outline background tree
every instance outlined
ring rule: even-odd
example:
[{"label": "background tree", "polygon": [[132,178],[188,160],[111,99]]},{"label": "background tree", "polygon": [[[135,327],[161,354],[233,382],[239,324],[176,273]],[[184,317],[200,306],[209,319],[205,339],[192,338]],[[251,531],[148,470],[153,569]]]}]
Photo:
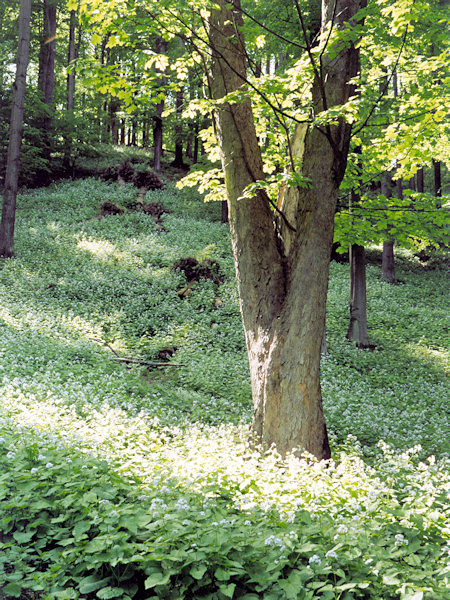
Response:
[{"label": "background tree", "polygon": [[13,88],[13,96],[7,162],[1,220],[0,225],[0,256],[10,259],[14,254],[14,227],[20,163],[20,151],[22,138],[24,103],[26,87],[26,80],[29,54],[30,36],[31,0],[21,0],[20,9],[18,35],[18,44],[16,68],[16,76]]}]

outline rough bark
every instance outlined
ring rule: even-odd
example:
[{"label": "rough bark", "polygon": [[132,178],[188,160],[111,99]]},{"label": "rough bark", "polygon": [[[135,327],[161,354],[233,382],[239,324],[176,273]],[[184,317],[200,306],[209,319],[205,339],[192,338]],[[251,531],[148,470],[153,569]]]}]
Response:
[{"label": "rough bark", "polygon": [[16,203],[20,163],[20,151],[22,139],[24,105],[26,86],[26,80],[29,54],[30,36],[31,0],[21,0],[20,8],[17,61],[15,81],[13,87],[13,93],[9,140],[5,181],[5,185],[0,226],[0,256],[7,258],[14,257],[14,234]]},{"label": "rough bark", "polygon": [[[320,384],[320,351],[325,319],[325,306],[337,191],[345,170],[351,127],[344,122],[320,129],[299,125],[294,138],[295,154],[303,158],[302,173],[312,181],[309,190],[289,188],[282,203],[282,210],[289,221],[291,230],[282,219],[275,225],[267,196],[261,191],[252,198],[243,198],[243,191],[249,184],[265,177],[249,99],[236,104],[222,102],[215,110],[215,127],[221,151],[227,189],[230,227],[243,321],[250,367],[254,408],[251,436],[253,442],[265,448],[275,444],[281,455],[299,447],[320,458],[329,458],[330,452],[323,414]],[[219,10],[212,10],[208,32],[212,51],[211,78],[213,97],[217,100],[240,88],[245,80],[245,49],[240,27],[241,23],[240,3],[235,0],[235,10],[226,9],[227,0],[218,0]],[[352,46],[345,48],[329,62],[324,55],[322,73],[317,75],[313,84],[313,102],[316,115],[325,108],[344,103],[354,91],[348,83],[358,72],[358,52]],[[352,19],[358,8],[358,0],[336,0],[337,27]],[[323,1],[323,24],[330,20],[335,2]]]}]

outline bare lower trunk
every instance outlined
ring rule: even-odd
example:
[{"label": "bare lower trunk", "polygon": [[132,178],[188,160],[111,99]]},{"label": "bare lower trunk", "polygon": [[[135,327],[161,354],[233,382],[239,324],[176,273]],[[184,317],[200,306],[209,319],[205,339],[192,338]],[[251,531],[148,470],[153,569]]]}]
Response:
[{"label": "bare lower trunk", "polygon": [[420,193],[424,193],[424,174],[423,167],[422,167],[418,169],[417,174],[417,191]]},{"label": "bare lower trunk", "polygon": [[386,241],[383,243],[382,264],[382,275],[385,280],[389,283],[394,284],[396,283],[395,266],[394,255],[394,241]]},{"label": "bare lower trunk", "polygon": [[162,150],[163,140],[163,130],[162,119],[160,114],[162,114],[163,106],[161,102],[161,106],[157,106],[157,115],[153,119],[153,139],[154,155],[153,168],[155,172],[160,173],[161,171]]},{"label": "bare lower trunk", "polygon": [[349,253],[350,259],[350,320],[347,335],[348,339],[356,342],[358,348],[371,348],[368,336],[367,323],[366,277],[366,272],[365,251],[364,247],[356,244],[351,244]]},{"label": "bare lower trunk", "polygon": [[[383,278],[389,283],[394,284],[396,283],[394,255],[394,240],[389,239],[383,242],[382,263],[381,273]],[[387,198],[391,198],[392,192],[388,175],[385,174],[382,179],[381,184],[381,193]],[[402,181],[400,178],[396,183],[397,193],[399,198],[403,198],[402,187]]]},{"label": "bare lower trunk", "polygon": [[55,0],[44,0],[43,8],[44,14],[44,22],[43,37],[39,57],[39,68],[38,87],[42,94],[42,99],[47,106],[47,110],[42,118],[43,156],[49,162],[52,146],[53,110],[53,103],[55,72],[56,34],[57,19],[56,4]]},{"label": "bare lower trunk", "polygon": [[0,226],[0,256],[10,259],[14,254],[14,235],[16,203],[20,162],[20,152],[22,137],[23,119],[27,69],[28,65],[30,34],[31,0],[21,0],[19,20],[19,35],[16,72],[16,76],[13,88],[13,94],[7,162],[5,178],[5,185]]},{"label": "bare lower trunk", "polygon": [[69,37],[68,54],[67,97],[67,105],[68,129],[64,147],[64,164],[67,169],[71,166],[72,160],[72,150],[74,129],[73,126],[73,116],[75,89],[75,65],[76,53],[75,40],[76,16],[76,11],[70,11]]},{"label": "bare lower trunk", "polygon": [[[163,127],[162,116],[164,108],[164,100],[160,100],[156,106],[156,114],[153,118],[153,139],[154,155],[153,168],[155,172],[160,173],[161,171],[161,165],[163,150]],[[167,50],[167,42],[162,38],[158,37],[156,40],[156,52],[159,54],[164,54]],[[164,81],[162,76],[159,81],[159,85],[162,86]]]},{"label": "bare lower trunk", "polygon": [[[251,377],[254,408],[251,436],[252,442],[266,448],[274,444],[281,454],[300,448],[320,458],[329,458],[330,451],[323,413],[320,383],[320,350],[324,327],[328,275],[337,193],[345,169],[351,127],[343,122],[320,130],[299,125],[294,138],[295,157],[303,158],[302,172],[312,183],[308,190],[289,188],[282,203],[282,210],[291,226],[281,219],[275,226],[270,204],[264,191],[258,191],[254,198],[243,198],[243,190],[251,183],[264,178],[261,156],[256,135],[250,102],[246,100],[236,104],[225,103],[215,110],[215,123],[227,188],[230,228]],[[228,10],[226,0],[217,0],[221,10],[212,10],[208,37],[212,47],[211,77],[213,97],[219,99],[242,86],[245,76],[246,55],[240,30],[241,18],[238,1],[233,2],[237,10]],[[347,83],[358,71],[358,53],[353,47],[345,48],[331,63],[325,59],[322,77],[317,74],[313,87],[313,101],[316,113],[346,101],[353,90]],[[335,11],[341,24],[353,17],[358,7],[357,0],[338,0],[334,11],[332,4],[324,3],[324,25]]]},{"label": "bare lower trunk", "polygon": [[437,197],[441,197],[442,195],[441,169],[441,162],[433,159],[434,182],[434,195]]}]

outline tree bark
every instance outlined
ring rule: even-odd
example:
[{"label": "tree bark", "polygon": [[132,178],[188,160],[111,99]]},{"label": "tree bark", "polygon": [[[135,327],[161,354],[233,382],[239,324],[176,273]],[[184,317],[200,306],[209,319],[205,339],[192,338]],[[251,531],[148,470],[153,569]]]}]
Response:
[{"label": "tree bark", "polygon": [[433,159],[434,182],[434,193],[435,197],[441,197],[442,195],[442,191],[441,168],[441,162]]},{"label": "tree bark", "polygon": [[[299,123],[294,138],[294,155],[303,158],[302,172],[311,182],[309,189],[289,188],[284,197],[281,209],[289,223],[279,219],[276,226],[266,193],[259,190],[253,198],[243,197],[244,189],[253,181],[264,179],[260,149],[258,145],[250,101],[245,100],[237,104],[222,102],[214,111],[216,133],[221,151],[227,189],[230,227],[242,316],[250,367],[254,412],[250,435],[252,442],[266,448],[274,444],[281,455],[296,449],[305,450],[320,459],[330,457],[330,451],[323,413],[320,383],[320,350],[324,326],[328,275],[337,193],[346,166],[351,126],[344,122],[320,130]],[[234,0],[234,9],[227,8],[227,0],[218,0],[219,10],[212,10],[208,30],[212,56],[210,80],[214,99],[219,100],[242,86],[246,77],[246,54],[241,29],[242,20],[239,0]],[[350,44],[331,60],[323,55],[323,70],[316,74],[312,90],[315,115],[326,108],[344,103],[354,91],[348,81],[358,73],[358,51]],[[335,26],[340,27],[353,18],[358,8],[358,0],[337,0]],[[323,26],[330,22],[335,2],[323,1]]]},{"label": "tree bark", "polygon": [[350,320],[347,335],[348,340],[355,341],[358,348],[365,349],[372,347],[369,340],[367,325],[367,310],[366,287],[366,272],[365,247],[357,244],[352,244],[349,249],[350,265]]},{"label": "tree bark", "polygon": [[20,151],[22,139],[24,106],[30,39],[31,0],[21,0],[20,8],[16,75],[13,87],[13,93],[9,140],[5,181],[5,185],[0,226],[0,256],[7,258],[14,257],[14,234],[16,203],[20,162]]},{"label": "tree bark", "polygon": [[424,193],[424,172],[423,167],[420,167],[417,172],[417,192],[422,193]]},{"label": "tree bark", "polygon": [[[154,157],[153,168],[155,172],[160,173],[161,171],[161,164],[163,149],[163,128],[162,115],[164,108],[164,100],[160,100],[156,105],[156,114],[153,118],[153,137]],[[156,52],[163,55],[167,50],[167,42],[161,38],[157,38],[156,43]],[[160,78],[159,86],[163,86],[163,78]]]},{"label": "tree bark", "polygon": [[[389,283],[394,284],[396,283],[394,253],[394,240],[388,240],[383,241],[382,264],[381,273],[383,278]],[[387,198],[391,198],[392,192],[388,179],[388,176],[384,175],[381,182],[381,193]],[[402,189],[402,180],[400,179],[396,181],[397,192],[400,198],[403,198]]]},{"label": "tree bark", "polygon": [[72,161],[72,151],[74,127],[73,126],[73,117],[75,90],[75,61],[76,57],[75,34],[76,24],[77,20],[76,15],[76,11],[72,10],[70,13],[69,34],[68,54],[67,59],[68,66],[67,85],[67,116],[68,120],[67,125],[67,136],[65,140],[64,151],[64,157],[63,161],[66,168],[70,168]]},{"label": "tree bark", "polygon": [[44,0],[43,9],[44,20],[43,35],[40,49],[39,60],[38,88],[41,92],[43,101],[47,108],[41,122],[43,139],[43,157],[49,162],[52,148],[53,108],[53,104],[55,73],[56,36],[57,16],[57,8],[55,0]]}]

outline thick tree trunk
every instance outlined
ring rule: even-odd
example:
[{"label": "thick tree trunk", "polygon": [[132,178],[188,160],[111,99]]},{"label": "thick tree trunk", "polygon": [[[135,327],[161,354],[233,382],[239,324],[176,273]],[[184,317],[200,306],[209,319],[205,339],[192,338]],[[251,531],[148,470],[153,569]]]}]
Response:
[{"label": "thick tree trunk", "polygon": [[367,326],[366,275],[365,248],[356,244],[352,244],[349,251],[350,261],[350,319],[347,334],[347,340],[355,341],[358,348],[366,349],[372,347],[369,340]]},{"label": "thick tree trunk", "polygon": [[13,88],[13,94],[7,162],[5,178],[5,185],[0,226],[0,256],[7,258],[14,257],[14,234],[16,203],[20,162],[20,151],[22,139],[24,105],[30,41],[31,0],[21,0],[20,9],[16,76]]},{"label": "thick tree trunk", "polygon": [[[312,181],[309,190],[289,189],[281,205],[292,230],[281,219],[276,226],[267,196],[262,190],[252,198],[243,198],[243,191],[251,183],[264,178],[261,156],[256,135],[250,101],[235,104],[223,103],[215,111],[215,122],[227,187],[231,236],[250,368],[254,408],[251,436],[252,442],[268,449],[273,443],[281,454],[301,448],[320,458],[329,458],[330,452],[323,414],[320,384],[320,351],[324,325],[329,266],[337,191],[345,170],[351,126],[343,122],[320,130],[299,125],[294,138],[295,155],[303,158],[302,173]],[[213,10],[210,17],[209,38],[212,49],[211,76],[213,98],[219,99],[241,87],[245,79],[245,48],[240,28],[241,22],[240,3],[235,0],[235,10],[227,10],[227,0],[218,0],[219,10]],[[323,56],[323,72],[317,75],[313,85],[313,101],[316,114],[329,107],[344,103],[354,90],[347,82],[358,73],[358,52],[352,47],[346,47],[330,62]],[[358,0],[337,0],[336,6],[327,0],[324,4],[323,23],[330,22],[334,7],[338,26],[352,19],[358,8]]]}]

